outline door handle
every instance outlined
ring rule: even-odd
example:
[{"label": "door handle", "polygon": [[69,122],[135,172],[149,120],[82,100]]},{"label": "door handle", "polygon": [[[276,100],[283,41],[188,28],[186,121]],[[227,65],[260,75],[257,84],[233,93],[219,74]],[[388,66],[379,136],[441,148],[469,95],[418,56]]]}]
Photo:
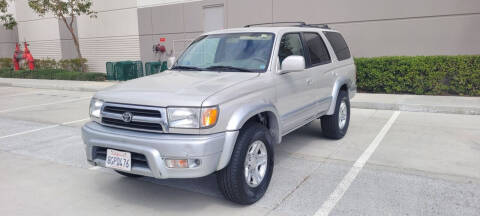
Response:
[{"label": "door handle", "polygon": [[307,85],[311,85],[312,83],[312,79],[306,79],[306,81]]}]

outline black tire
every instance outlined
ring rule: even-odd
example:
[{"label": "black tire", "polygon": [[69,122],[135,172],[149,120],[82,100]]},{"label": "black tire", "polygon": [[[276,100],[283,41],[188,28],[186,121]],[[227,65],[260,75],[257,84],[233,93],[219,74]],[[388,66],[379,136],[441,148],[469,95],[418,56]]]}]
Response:
[{"label": "black tire", "polygon": [[[347,132],[349,124],[350,118],[350,103],[348,95],[349,94],[345,91],[340,91],[336,101],[335,107],[335,111],[333,115],[329,115],[321,117],[321,123],[322,133],[323,133],[325,137],[333,139],[340,139],[344,137]],[[342,101],[346,103],[347,111],[346,122],[342,129],[341,127],[340,129],[339,122],[339,115],[340,105]]]},{"label": "black tire", "polygon": [[113,170],[116,172],[121,175],[125,176],[126,177],[133,178],[137,178],[142,177],[141,175],[131,174],[133,173],[128,173],[121,171],[117,170]]},{"label": "black tire", "polygon": [[[239,204],[246,205],[254,203],[263,197],[269,185],[273,171],[274,163],[273,143],[272,138],[267,128],[259,123],[249,123],[242,128],[236,142],[229,164],[223,169],[217,172],[217,180],[220,191],[222,192],[226,199]],[[267,152],[267,166],[265,174],[260,184],[255,187],[248,186],[244,173],[244,165],[246,158],[247,152],[251,144],[258,140],[262,141],[265,145]]]}]

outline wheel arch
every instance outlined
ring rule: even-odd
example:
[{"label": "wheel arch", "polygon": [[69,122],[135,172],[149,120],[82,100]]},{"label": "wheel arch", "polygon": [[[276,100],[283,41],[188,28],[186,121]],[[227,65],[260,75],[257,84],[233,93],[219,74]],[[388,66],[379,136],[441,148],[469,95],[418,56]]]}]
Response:
[{"label": "wheel arch", "polygon": [[274,139],[275,143],[281,143],[281,129],[280,120],[277,109],[271,104],[254,104],[242,107],[236,110],[230,119],[227,125],[227,131],[240,130],[247,122],[252,121],[257,121],[265,125],[269,130],[271,134]]},{"label": "wheel arch", "polygon": [[217,170],[221,170],[228,165],[238,137],[238,131],[250,121],[258,121],[266,125],[272,136],[274,144],[281,142],[281,127],[280,120],[277,109],[271,104],[248,104],[250,105],[243,106],[235,110],[233,114],[227,124],[226,131],[235,131],[235,135],[228,137],[223,149],[217,168]]},{"label": "wheel arch", "polygon": [[335,107],[338,95],[341,90],[345,90],[349,95],[350,84],[351,86],[351,80],[347,78],[342,77],[338,79],[337,79],[333,87],[332,92],[332,98],[330,106],[326,114],[327,115],[333,115],[335,111]]}]

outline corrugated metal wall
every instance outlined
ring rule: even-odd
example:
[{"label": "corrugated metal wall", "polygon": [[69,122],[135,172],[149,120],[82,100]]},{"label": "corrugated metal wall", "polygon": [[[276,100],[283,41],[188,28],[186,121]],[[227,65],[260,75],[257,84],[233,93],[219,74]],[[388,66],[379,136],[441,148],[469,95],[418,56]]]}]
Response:
[{"label": "corrugated metal wall", "polygon": [[83,57],[88,59],[88,63],[89,71],[94,72],[106,72],[105,63],[109,61],[137,60],[139,60],[140,58],[139,36],[126,36],[127,37],[92,38],[88,38],[80,39],[81,50]]},{"label": "corrugated metal wall", "polygon": [[111,61],[140,60],[140,44],[138,28],[138,18],[136,1],[126,0],[107,0],[103,1],[96,1],[93,9],[97,11],[97,18],[93,19],[86,16],[79,17],[77,21],[78,29],[78,36],[83,57],[88,59],[88,63],[89,71],[94,72],[106,72],[106,62]]},{"label": "corrugated metal wall", "polygon": [[13,56],[13,53],[15,49],[15,43],[19,41],[18,40],[17,29],[15,28],[12,30],[7,30],[4,28],[0,26],[0,58],[9,58]]}]

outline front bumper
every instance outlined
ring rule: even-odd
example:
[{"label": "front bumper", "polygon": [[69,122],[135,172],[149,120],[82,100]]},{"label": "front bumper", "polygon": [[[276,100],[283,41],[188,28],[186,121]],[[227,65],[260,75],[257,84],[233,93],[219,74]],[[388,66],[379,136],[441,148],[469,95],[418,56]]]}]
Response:
[{"label": "front bumper", "polygon": [[[134,131],[106,127],[94,122],[89,122],[82,127],[82,137],[86,146],[86,152],[87,160],[93,165],[105,167],[105,158],[96,153],[98,149],[113,149],[135,153],[146,159],[146,166],[137,166],[132,163],[132,168],[130,173],[162,179],[171,178],[193,178],[206,176],[224,167],[230,158],[231,150],[227,146],[233,146],[239,131],[229,131],[221,133],[206,135],[159,134]],[[200,159],[201,163],[199,167],[191,168],[167,168],[164,161],[165,158],[172,159]]]}]

